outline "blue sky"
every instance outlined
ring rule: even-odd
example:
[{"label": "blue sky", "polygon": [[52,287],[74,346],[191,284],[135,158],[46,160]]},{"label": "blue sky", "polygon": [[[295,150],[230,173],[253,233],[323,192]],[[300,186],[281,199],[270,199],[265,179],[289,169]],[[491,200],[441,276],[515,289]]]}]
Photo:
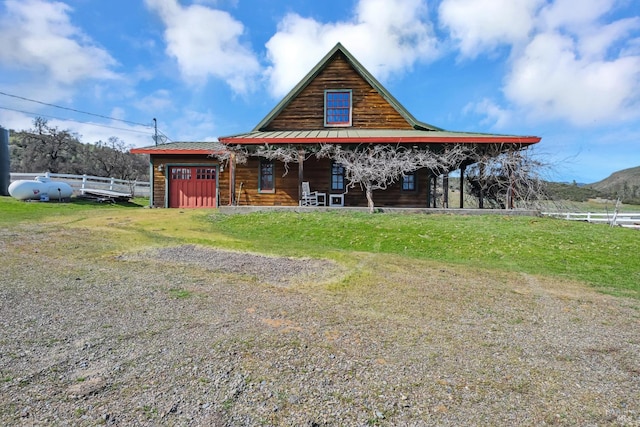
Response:
[{"label": "blue sky", "polygon": [[[542,136],[535,152],[553,165],[549,179],[593,183],[618,170],[640,165],[640,0],[325,0],[320,2],[297,0],[0,0],[0,126],[17,130],[30,128],[34,115],[43,115],[54,125],[79,133],[83,142],[94,142],[116,136],[132,146],[152,145],[152,119],[157,117],[158,129],[174,141],[203,141],[251,130],[337,42],[341,42],[417,119],[450,130]],[[77,113],[73,109],[106,117]]]}]

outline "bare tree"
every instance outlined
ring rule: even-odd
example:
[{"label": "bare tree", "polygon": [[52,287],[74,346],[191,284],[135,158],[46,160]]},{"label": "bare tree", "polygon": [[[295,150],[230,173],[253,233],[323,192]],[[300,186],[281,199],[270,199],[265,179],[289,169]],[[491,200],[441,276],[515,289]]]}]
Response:
[{"label": "bare tree", "polygon": [[110,137],[107,142],[99,141],[94,144],[94,149],[90,151],[89,159],[93,167],[94,173],[100,176],[105,176],[128,180],[136,180],[147,174],[142,172],[147,169],[144,158],[132,155],[129,151],[132,147],[127,145],[125,142],[116,137]]},{"label": "bare tree", "polygon": [[116,137],[109,138],[107,142],[99,141],[94,144],[85,144],[80,141],[78,136],[67,130],[61,130],[48,124],[47,120],[43,118],[35,118],[33,130],[14,132],[10,144],[11,170],[17,172],[43,172],[81,174],[107,176],[130,180],[148,178],[148,158],[129,153],[131,146],[127,146],[125,142]]},{"label": "bare tree", "polygon": [[293,145],[283,145],[273,146],[266,144],[263,146],[259,147],[253,155],[265,158],[268,160],[278,160],[284,163],[285,175],[289,172],[289,163],[299,163],[307,159],[307,150]]},{"label": "bare tree", "polygon": [[352,188],[359,184],[365,193],[370,214],[374,212],[375,208],[373,197],[373,190],[383,190],[400,179],[407,174],[423,168],[441,172],[448,171],[456,168],[468,155],[468,150],[459,144],[437,150],[429,147],[418,148],[387,144],[364,144],[344,150],[341,145],[323,144],[315,155],[320,158],[327,157],[341,165],[345,171],[345,177],[348,181],[347,187]]},{"label": "bare tree", "polygon": [[470,193],[480,200],[486,201],[493,208],[513,208],[516,201],[523,207],[539,207],[541,201],[548,199],[545,189],[545,182],[542,175],[549,166],[541,160],[534,157],[529,148],[523,149],[519,147],[505,147],[500,144],[480,152],[476,151],[474,158],[475,163],[467,169],[466,178],[470,185]]},{"label": "bare tree", "polygon": [[77,144],[79,144],[78,137],[67,130],[61,130],[56,127],[49,125],[46,119],[38,117],[33,121],[34,127],[27,131],[22,131],[14,134],[14,147],[13,154],[19,157],[14,167],[22,171],[35,172],[48,171],[54,173],[69,172],[69,164],[76,155]]},{"label": "bare tree", "polygon": [[234,146],[227,146],[217,141],[213,143],[214,147],[209,156],[218,160],[223,166],[227,166],[232,157],[233,157],[236,163],[245,164],[247,161],[249,155],[246,149],[240,145]]}]

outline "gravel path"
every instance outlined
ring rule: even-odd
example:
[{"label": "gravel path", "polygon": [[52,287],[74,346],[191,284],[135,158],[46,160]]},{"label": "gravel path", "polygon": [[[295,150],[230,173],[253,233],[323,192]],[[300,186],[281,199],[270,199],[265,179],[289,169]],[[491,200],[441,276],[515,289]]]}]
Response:
[{"label": "gravel path", "polygon": [[489,425],[640,426],[640,302],[604,296],[576,284],[552,282],[539,277],[483,271],[461,271],[428,262],[413,262],[410,269],[404,260],[386,256],[362,255],[358,266],[347,268],[328,261],[279,258],[221,251],[190,245],[89,257],[89,252],[98,244],[96,234],[85,230],[51,230],[44,228],[0,231],[0,425],[291,426],[368,426]]}]

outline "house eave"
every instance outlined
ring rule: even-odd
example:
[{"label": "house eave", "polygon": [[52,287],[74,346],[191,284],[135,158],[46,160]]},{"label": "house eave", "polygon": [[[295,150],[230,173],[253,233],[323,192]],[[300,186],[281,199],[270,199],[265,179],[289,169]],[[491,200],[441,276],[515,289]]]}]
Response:
[{"label": "house eave", "polygon": [[501,143],[523,145],[531,145],[539,142],[542,138],[534,136],[488,136],[484,137],[472,136],[453,136],[449,137],[435,136],[408,136],[404,137],[320,137],[316,138],[302,137],[252,137],[248,138],[244,137],[220,137],[220,142],[226,145],[251,145],[274,144],[294,144],[298,145],[331,143],[329,144],[386,144],[490,144]]}]

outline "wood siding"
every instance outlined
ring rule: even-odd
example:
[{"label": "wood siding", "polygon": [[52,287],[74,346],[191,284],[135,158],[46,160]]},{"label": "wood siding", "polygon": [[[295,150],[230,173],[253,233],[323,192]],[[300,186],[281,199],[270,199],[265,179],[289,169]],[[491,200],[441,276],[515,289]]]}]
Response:
[{"label": "wood siding", "polygon": [[[275,161],[275,193],[260,194],[258,190],[258,183],[259,159],[253,158],[244,165],[238,165],[236,171],[236,192],[238,205],[270,206],[298,206],[298,164],[291,164],[287,175],[283,177],[284,169],[283,163]],[[404,207],[423,208],[427,207],[428,181],[428,170],[421,170],[416,173],[416,191],[402,191],[401,181],[384,190],[375,191],[373,195],[375,205],[379,207]],[[330,194],[339,194],[343,192],[331,190],[331,161],[327,159],[310,159],[305,162],[303,167],[304,181],[309,181],[311,191],[316,191],[327,194],[327,203]],[[348,190],[344,196],[344,207],[367,207],[366,194],[357,186]]]},{"label": "wood siding", "polygon": [[[284,177],[285,171],[284,164],[276,161],[274,165],[274,192],[259,192],[258,186],[260,159],[256,158],[249,158],[246,164],[236,165],[236,200],[238,205],[275,206],[293,206],[298,205],[298,183],[297,164],[290,165],[289,171]],[[227,170],[224,175],[224,179],[228,179]]]},{"label": "wood siding", "polygon": [[[236,200],[238,205],[273,206],[298,206],[299,197],[298,164],[290,164],[288,173],[284,176],[285,172],[284,164],[276,161],[274,171],[275,191],[259,193],[258,184],[260,158],[249,158],[246,164],[236,165]],[[375,191],[373,195],[375,205],[379,207],[427,207],[427,194],[428,170],[421,170],[416,174],[416,191],[402,191],[401,181],[384,190]],[[219,164],[207,156],[166,156],[153,156],[153,179],[154,207],[166,207],[166,174],[169,166],[198,164],[212,166]],[[312,159],[306,161],[303,166],[304,180],[310,182],[311,190],[327,194],[327,201],[330,194],[340,194],[340,191],[331,191],[331,161],[327,159]],[[228,167],[218,175],[219,205],[226,205],[230,204],[230,176]],[[367,207],[366,196],[359,186],[347,190],[344,199],[344,207]],[[164,164],[164,169],[161,173],[158,169],[159,164]]]},{"label": "wood siding", "polygon": [[342,53],[338,52],[327,66],[315,77],[311,83],[278,114],[264,130],[307,130],[324,128],[324,96],[325,90],[336,89],[352,89],[352,128],[399,129],[412,129],[411,125],[353,68]]},{"label": "wood siding", "polygon": [[[427,183],[428,171],[425,169],[417,172],[416,177],[416,191],[403,191],[401,181],[389,186],[387,190],[382,190],[374,191],[373,198],[375,205],[379,207],[427,207]],[[304,163],[304,180],[310,182],[311,190],[321,192],[327,194],[327,201],[330,194],[340,194],[340,191],[331,191],[331,161],[327,159],[318,160],[310,159]],[[344,207],[367,207],[367,201],[365,193],[358,184],[353,188],[347,188],[344,197]]]}]

